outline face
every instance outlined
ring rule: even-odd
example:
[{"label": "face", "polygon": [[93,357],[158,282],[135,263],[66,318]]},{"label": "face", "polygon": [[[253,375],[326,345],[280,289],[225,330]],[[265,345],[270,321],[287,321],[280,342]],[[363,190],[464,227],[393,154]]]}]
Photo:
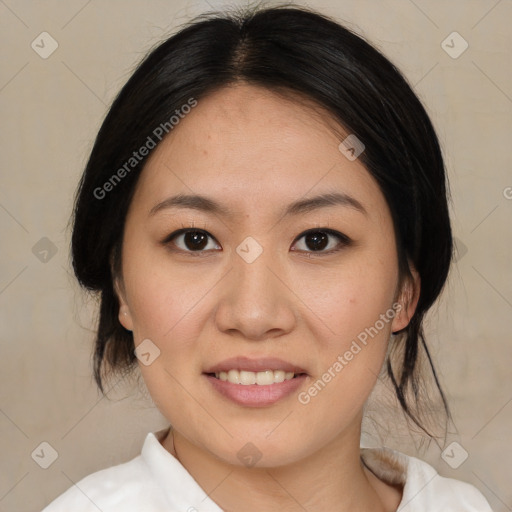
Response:
[{"label": "face", "polygon": [[406,326],[415,304],[392,308],[401,296],[394,231],[389,209],[377,184],[358,159],[350,160],[338,149],[341,140],[327,114],[253,86],[239,85],[218,91],[200,102],[152,152],[143,169],[126,219],[122,255],[122,278],[117,282],[121,305],[119,320],[133,332],[135,345],[142,354],[139,366],[154,403],[173,426],[195,446],[228,463],[242,465],[239,450],[250,442],[262,455],[261,464],[269,466],[293,463],[350,434],[358,441],[362,407],[374,385],[384,359],[391,332]]}]

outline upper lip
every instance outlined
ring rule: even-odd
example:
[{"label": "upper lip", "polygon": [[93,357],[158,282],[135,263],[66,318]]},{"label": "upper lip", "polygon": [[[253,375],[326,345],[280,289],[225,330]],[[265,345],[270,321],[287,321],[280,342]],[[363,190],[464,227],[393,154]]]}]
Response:
[{"label": "upper lip", "polygon": [[204,373],[217,373],[222,371],[226,372],[232,369],[235,369],[256,372],[268,370],[282,370],[286,372],[292,372],[296,374],[306,373],[304,369],[300,367],[278,358],[273,358],[266,357],[254,359],[242,356],[226,359],[207,368]]}]

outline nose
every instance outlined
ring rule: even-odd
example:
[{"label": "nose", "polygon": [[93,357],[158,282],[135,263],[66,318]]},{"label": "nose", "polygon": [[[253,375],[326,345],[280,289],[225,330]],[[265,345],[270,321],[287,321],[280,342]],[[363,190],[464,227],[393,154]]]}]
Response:
[{"label": "nose", "polygon": [[245,261],[234,252],[233,257],[233,267],[226,277],[223,283],[219,301],[215,313],[215,321],[218,329],[222,332],[252,341],[259,341],[284,335],[292,331],[296,324],[296,311],[293,300],[294,296],[283,269],[275,261],[270,265],[272,258],[271,251],[264,251],[252,264]]}]

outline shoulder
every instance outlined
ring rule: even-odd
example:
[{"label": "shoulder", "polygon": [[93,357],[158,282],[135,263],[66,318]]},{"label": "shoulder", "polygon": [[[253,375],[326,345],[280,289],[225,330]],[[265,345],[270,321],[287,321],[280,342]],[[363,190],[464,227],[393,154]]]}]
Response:
[{"label": "shoulder", "polygon": [[165,503],[165,499],[161,494],[161,490],[153,478],[150,470],[140,455],[128,462],[98,471],[87,476],[74,484],[45,508],[42,512],[97,512],[101,510],[107,512],[124,512],[146,510],[152,506],[156,510]]},{"label": "shoulder", "polygon": [[397,451],[384,448],[378,449],[363,448],[361,451],[362,459],[369,469],[381,479],[390,483],[403,485],[403,495],[398,511],[403,512],[432,512],[442,510],[446,512],[493,512],[488,503],[480,491],[470,484],[450,478],[443,477],[431,466],[425,462]]}]

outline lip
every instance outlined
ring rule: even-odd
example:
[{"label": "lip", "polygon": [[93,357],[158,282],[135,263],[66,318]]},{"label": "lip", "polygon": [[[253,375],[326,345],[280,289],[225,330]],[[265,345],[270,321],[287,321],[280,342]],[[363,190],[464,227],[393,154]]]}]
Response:
[{"label": "lip", "polygon": [[291,372],[298,374],[307,373],[304,369],[281,359],[277,358],[270,358],[266,357],[254,359],[242,356],[238,356],[227,359],[209,367],[203,372],[206,374],[212,374],[223,371],[227,372],[232,369],[235,369],[256,372],[268,370],[282,370],[286,372]]},{"label": "lip", "polygon": [[243,405],[249,407],[261,407],[271,405],[295,392],[304,383],[308,376],[305,374],[299,375],[293,378],[279,383],[275,383],[268,385],[260,385],[256,384],[250,385],[234,384],[230,382],[221,380],[211,375],[205,374],[206,378],[217,392],[239,405]]}]

